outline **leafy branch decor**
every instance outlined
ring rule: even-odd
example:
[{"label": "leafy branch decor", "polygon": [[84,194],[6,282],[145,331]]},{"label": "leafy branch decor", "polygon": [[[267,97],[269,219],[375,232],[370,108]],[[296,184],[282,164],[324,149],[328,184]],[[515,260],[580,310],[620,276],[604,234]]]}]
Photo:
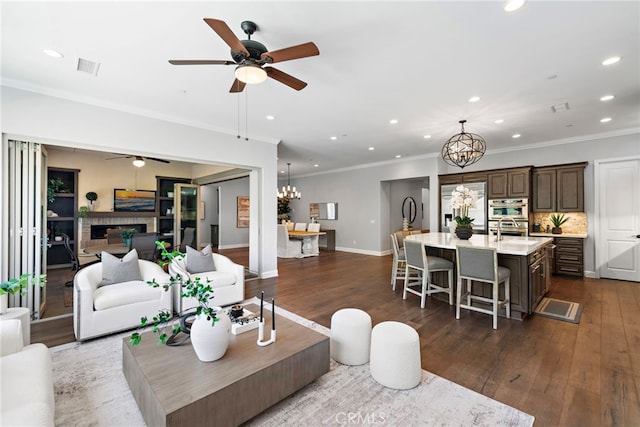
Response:
[{"label": "leafy branch decor", "polygon": [[8,294],[13,295],[19,293],[22,295],[26,295],[26,290],[29,285],[39,285],[40,287],[44,287],[46,280],[46,274],[42,274],[38,276],[28,273],[26,273],[16,278],[12,278],[5,282],[0,283],[0,295]]},{"label": "leafy branch decor", "polygon": [[[192,280],[190,279],[184,280],[179,274],[171,276],[168,284],[160,284],[154,279],[146,283],[154,288],[162,287],[165,292],[174,286],[180,286],[182,283],[181,297],[194,297],[198,302],[198,306],[195,311],[195,316],[205,315],[207,320],[213,327],[219,320],[216,308],[210,305],[210,300],[214,299],[213,290],[208,280],[205,284],[198,276]],[[158,334],[158,345],[166,345],[170,336],[167,334],[166,329],[172,317],[170,310],[163,310],[150,320],[146,317],[141,318],[141,328],[151,325],[153,332]],[[155,241],[156,245],[161,253],[161,261],[158,262],[163,268],[176,260],[184,258],[186,255],[177,250],[169,252],[162,241]],[[136,332],[131,335],[129,342],[133,346],[138,345],[142,339],[140,333]],[[171,334],[176,334],[182,330],[180,324],[174,324],[171,329]]]}]

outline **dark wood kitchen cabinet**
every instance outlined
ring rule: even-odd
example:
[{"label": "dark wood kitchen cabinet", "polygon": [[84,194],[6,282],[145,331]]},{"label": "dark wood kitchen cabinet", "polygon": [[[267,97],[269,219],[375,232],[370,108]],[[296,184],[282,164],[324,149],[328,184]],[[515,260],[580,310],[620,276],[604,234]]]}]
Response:
[{"label": "dark wood kitchen cabinet", "polygon": [[523,198],[529,198],[530,194],[530,179],[531,167],[525,167],[493,172],[488,174],[488,199]]},{"label": "dark wood kitchen cabinet", "polygon": [[584,267],[583,268],[584,252],[583,250],[584,242],[582,238],[566,237],[557,237],[553,240],[556,246],[554,260],[555,264],[554,269],[554,273],[583,277]]},{"label": "dark wood kitchen cabinet", "polygon": [[580,163],[534,168],[532,175],[533,190],[532,193],[533,199],[531,204],[533,212],[584,212],[584,169],[587,163]]}]

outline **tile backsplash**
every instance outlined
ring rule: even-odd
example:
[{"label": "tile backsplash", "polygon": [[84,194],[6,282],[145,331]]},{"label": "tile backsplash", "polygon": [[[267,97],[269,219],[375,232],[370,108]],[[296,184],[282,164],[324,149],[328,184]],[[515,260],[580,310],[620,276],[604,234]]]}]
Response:
[{"label": "tile backsplash", "polygon": [[[561,226],[564,233],[587,233],[587,215],[583,212],[564,212],[564,215],[570,219]],[[547,224],[551,229],[553,226],[549,218],[554,213],[542,212],[537,212],[532,214],[533,215],[532,222],[530,225],[530,231],[533,227],[533,223],[541,223],[541,231],[546,230]]]}]

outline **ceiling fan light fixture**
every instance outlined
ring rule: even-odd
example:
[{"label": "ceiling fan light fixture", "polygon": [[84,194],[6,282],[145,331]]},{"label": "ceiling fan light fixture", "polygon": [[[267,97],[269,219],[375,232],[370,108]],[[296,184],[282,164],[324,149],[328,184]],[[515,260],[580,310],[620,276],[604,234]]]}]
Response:
[{"label": "ceiling fan light fixture", "polygon": [[145,162],[143,158],[137,155],[133,161],[133,165],[137,167],[143,167],[145,164]]},{"label": "ceiling fan light fixture", "polygon": [[452,136],[445,144],[442,149],[442,157],[445,162],[452,166],[457,166],[463,168],[478,161],[484,154],[486,150],[486,142],[480,135],[464,132],[464,124],[467,120],[461,120],[461,133]]},{"label": "ceiling fan light fixture", "polygon": [[235,77],[240,81],[247,84],[258,84],[263,82],[267,79],[267,74],[265,70],[259,66],[251,64],[252,65],[241,65],[236,68],[235,73]]}]

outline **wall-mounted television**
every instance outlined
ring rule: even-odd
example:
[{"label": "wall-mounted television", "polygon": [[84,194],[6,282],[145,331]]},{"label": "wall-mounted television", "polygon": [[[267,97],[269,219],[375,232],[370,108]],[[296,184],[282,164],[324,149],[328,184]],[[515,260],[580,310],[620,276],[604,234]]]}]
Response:
[{"label": "wall-mounted television", "polygon": [[156,212],[156,191],[146,190],[136,190],[114,189],[114,212]]}]

